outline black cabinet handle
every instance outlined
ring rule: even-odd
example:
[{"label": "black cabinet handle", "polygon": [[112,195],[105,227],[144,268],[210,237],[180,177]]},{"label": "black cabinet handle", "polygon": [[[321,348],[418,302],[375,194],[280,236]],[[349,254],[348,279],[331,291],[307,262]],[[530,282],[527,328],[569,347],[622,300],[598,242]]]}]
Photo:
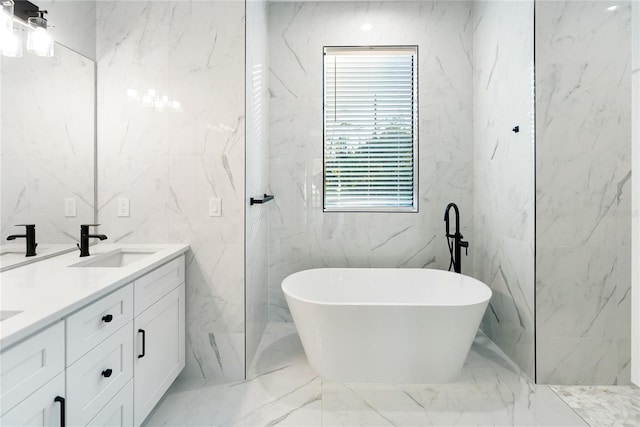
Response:
[{"label": "black cabinet handle", "polygon": [[139,357],[137,358],[142,358],[145,356],[146,352],[145,345],[146,347],[146,335],[145,330],[141,329],[138,329],[138,333],[142,333],[142,354],[137,356]]},{"label": "black cabinet handle", "polygon": [[267,202],[273,200],[275,196],[273,195],[269,195],[265,193],[262,199],[253,198],[250,198],[250,205],[258,204],[262,204]]},{"label": "black cabinet handle", "polygon": [[109,314],[106,315],[102,317],[102,321],[106,323],[110,323],[113,319],[113,315]]},{"label": "black cabinet handle", "polygon": [[109,378],[112,374],[112,369],[107,369],[102,371],[102,376],[106,378]]},{"label": "black cabinet handle", "polygon": [[61,427],[65,427],[66,424],[65,419],[65,398],[64,398],[60,396],[56,396],[54,399],[54,402],[58,402],[61,404],[60,411],[60,425]]}]

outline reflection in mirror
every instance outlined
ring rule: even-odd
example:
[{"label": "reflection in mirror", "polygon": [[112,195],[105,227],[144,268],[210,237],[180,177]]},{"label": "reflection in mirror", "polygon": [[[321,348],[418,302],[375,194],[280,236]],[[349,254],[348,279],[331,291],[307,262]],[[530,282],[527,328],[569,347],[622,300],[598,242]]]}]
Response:
[{"label": "reflection in mirror", "polygon": [[0,169],[1,184],[0,210],[1,246],[0,267],[4,268],[11,263],[8,258],[24,260],[19,255],[25,256],[26,241],[22,238],[7,242],[8,235],[24,234],[26,228],[14,226],[18,224],[36,224],[37,257],[65,249],[75,248],[75,242],[79,237],[80,223],[94,223],[94,189],[95,65],[93,61],[57,43],[54,57],[46,58],[26,54],[20,58],[1,57],[0,69],[1,75],[0,93],[1,98]]}]

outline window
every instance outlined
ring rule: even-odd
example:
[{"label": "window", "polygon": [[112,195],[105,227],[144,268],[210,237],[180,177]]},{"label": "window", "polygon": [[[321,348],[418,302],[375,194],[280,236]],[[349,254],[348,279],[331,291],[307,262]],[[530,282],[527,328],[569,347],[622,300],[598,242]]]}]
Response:
[{"label": "window", "polygon": [[384,211],[417,212],[417,142],[418,138],[417,119],[417,46],[405,47],[324,47],[324,211]]}]

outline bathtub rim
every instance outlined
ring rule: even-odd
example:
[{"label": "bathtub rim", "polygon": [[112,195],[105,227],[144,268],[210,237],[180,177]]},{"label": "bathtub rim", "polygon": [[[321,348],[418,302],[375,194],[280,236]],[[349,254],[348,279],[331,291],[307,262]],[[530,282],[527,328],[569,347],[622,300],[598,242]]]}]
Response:
[{"label": "bathtub rim", "polygon": [[[377,307],[467,307],[482,304],[488,304],[493,296],[493,291],[487,284],[473,277],[445,270],[426,268],[404,268],[382,267],[317,267],[298,271],[290,274],[283,279],[280,287],[285,296],[305,303],[326,306]],[[419,304],[411,302],[402,303],[358,302],[332,302],[318,301],[292,294],[285,286],[287,281],[294,276],[315,271],[323,271],[326,270],[406,270],[435,271],[453,275],[459,274],[468,280],[482,286],[482,290],[486,292],[486,297],[479,300],[457,302],[453,301],[442,304],[425,303]]]}]

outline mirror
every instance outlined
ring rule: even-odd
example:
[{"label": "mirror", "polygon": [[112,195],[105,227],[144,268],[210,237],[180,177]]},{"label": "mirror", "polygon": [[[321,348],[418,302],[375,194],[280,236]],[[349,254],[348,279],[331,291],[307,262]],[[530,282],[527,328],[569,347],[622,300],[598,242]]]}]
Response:
[{"label": "mirror", "polygon": [[1,125],[0,142],[0,235],[1,239],[0,266],[3,270],[16,260],[23,263],[32,259],[25,259],[25,239],[7,240],[8,235],[25,234],[25,228],[15,224],[36,224],[37,256],[31,258],[36,259],[74,248],[79,235],[80,223],[93,223],[95,219],[94,200],[95,189],[94,174],[95,152],[95,62],[56,42],[54,58],[39,57],[25,52],[22,58],[1,57],[0,68]]}]

